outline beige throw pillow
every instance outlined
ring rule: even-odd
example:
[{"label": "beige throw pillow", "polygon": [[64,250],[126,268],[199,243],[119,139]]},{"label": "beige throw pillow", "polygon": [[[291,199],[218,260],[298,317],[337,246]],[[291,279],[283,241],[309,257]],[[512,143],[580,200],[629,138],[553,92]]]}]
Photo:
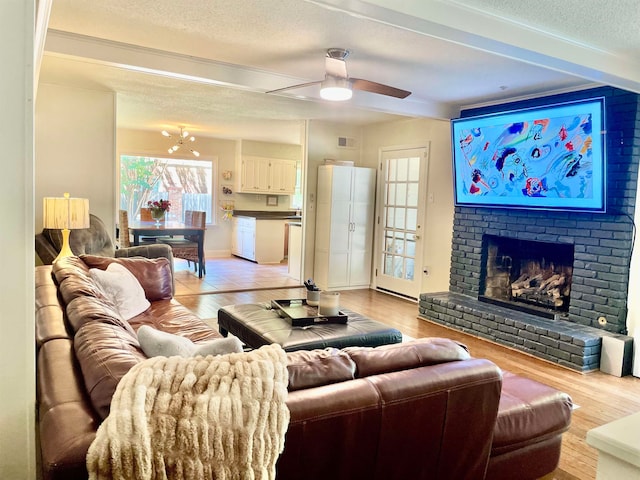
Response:
[{"label": "beige throw pillow", "polygon": [[126,267],[114,262],[109,265],[106,270],[94,268],[89,270],[90,276],[102,290],[106,296],[110,298],[123,320],[128,320],[138,315],[146,310],[150,307],[150,303],[146,298],[144,290],[137,279]]}]

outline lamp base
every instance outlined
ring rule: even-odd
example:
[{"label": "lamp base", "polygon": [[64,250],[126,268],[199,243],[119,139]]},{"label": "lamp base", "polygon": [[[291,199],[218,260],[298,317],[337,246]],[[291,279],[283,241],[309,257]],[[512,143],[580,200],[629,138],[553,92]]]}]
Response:
[{"label": "lamp base", "polygon": [[69,243],[70,229],[62,229],[63,240],[63,244],[58,256],[54,259],[53,264],[62,258],[74,256],[74,254],[70,248]]}]

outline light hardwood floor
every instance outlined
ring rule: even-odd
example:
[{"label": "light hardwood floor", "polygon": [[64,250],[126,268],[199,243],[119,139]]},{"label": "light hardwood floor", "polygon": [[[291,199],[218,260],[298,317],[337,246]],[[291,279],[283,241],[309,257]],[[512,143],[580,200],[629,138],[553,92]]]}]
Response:
[{"label": "light hardwood floor", "polygon": [[[346,290],[341,292],[341,305],[399,329],[405,334],[417,338],[432,336],[453,338],[466,344],[474,357],[488,358],[503,369],[545,383],[568,393],[579,407],[574,413],[571,427],[564,437],[559,469],[550,477],[559,480],[596,479],[597,452],[586,444],[586,432],[595,427],[640,411],[640,379],[631,376],[620,378],[599,372],[581,374],[511,349],[441,326],[418,317],[418,307],[416,303],[372,290]],[[176,264],[176,279],[178,284],[176,299],[203,319],[215,319],[219,308],[225,305],[268,301],[275,298],[304,298],[305,289],[297,286],[298,282],[286,277],[286,265],[268,266],[258,265],[238,259],[214,259],[207,262],[207,278],[201,281],[183,266]],[[213,280],[217,270],[221,277],[235,280]],[[233,284],[243,291],[234,291]]]}]

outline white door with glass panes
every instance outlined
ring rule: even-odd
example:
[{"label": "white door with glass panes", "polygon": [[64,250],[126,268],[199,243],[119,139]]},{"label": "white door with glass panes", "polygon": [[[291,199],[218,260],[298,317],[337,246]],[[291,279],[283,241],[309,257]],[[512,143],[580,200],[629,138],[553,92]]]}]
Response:
[{"label": "white door with glass panes", "polygon": [[417,299],[420,293],[422,269],[423,235],[426,196],[428,148],[423,147],[402,149],[386,150],[381,151],[378,205],[376,228],[376,259],[375,284],[378,289]]}]

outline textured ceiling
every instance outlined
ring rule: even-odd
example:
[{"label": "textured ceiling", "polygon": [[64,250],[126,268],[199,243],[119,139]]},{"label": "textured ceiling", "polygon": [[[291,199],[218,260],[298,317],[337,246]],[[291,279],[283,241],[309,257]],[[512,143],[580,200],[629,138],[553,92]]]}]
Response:
[{"label": "textured ceiling", "polygon": [[[55,0],[52,7],[40,81],[118,92],[118,127],[150,129],[184,124],[200,134],[229,138],[284,139],[302,119],[323,119],[359,125],[395,119],[398,115],[452,118],[462,106],[499,101],[566,89],[582,88],[601,82],[622,86],[640,84],[636,63],[618,61],[628,57],[639,58],[638,2],[627,0],[606,2],[590,0],[515,2],[504,0],[421,0],[397,2],[390,0],[350,1],[348,11],[341,1],[257,0],[175,2],[163,0]],[[352,102],[337,104],[318,100],[318,86],[290,90],[277,95],[263,93],[269,90],[324,78],[324,53],[328,47],[344,47],[352,51],[346,62],[350,76],[372,80],[414,92],[404,101],[365,92],[355,92]]]},{"label": "textured ceiling", "polygon": [[511,0],[454,0],[450,3],[456,3],[524,25],[563,38],[587,45],[592,45],[637,60],[640,56],[640,2],[636,0],[577,0],[518,2]]}]

